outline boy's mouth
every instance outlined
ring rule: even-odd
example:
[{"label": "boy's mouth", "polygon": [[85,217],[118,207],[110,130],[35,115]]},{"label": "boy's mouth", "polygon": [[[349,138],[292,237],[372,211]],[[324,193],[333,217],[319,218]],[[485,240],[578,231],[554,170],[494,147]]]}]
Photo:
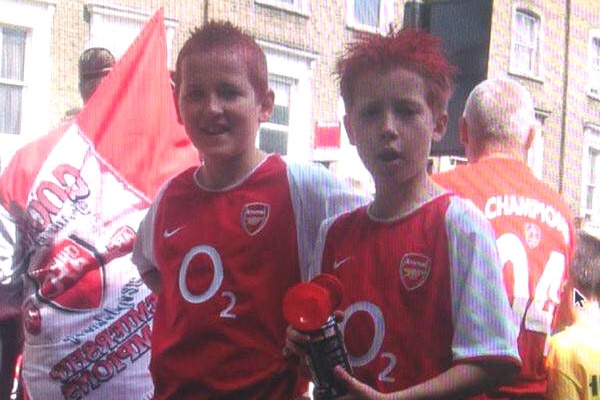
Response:
[{"label": "boy's mouth", "polygon": [[229,127],[225,125],[220,124],[216,124],[214,125],[206,126],[202,129],[206,134],[211,136],[214,135],[220,135],[228,132],[229,131]]},{"label": "boy's mouth", "polygon": [[400,158],[400,154],[398,151],[391,149],[387,148],[382,150],[377,153],[377,159],[385,163],[392,163],[399,160]]}]

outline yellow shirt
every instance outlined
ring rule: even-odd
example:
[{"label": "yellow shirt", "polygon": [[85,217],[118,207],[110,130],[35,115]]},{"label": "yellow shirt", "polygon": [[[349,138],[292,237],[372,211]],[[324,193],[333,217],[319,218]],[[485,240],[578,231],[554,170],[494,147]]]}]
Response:
[{"label": "yellow shirt", "polygon": [[548,380],[547,398],[553,400],[600,400],[600,321],[580,321],[565,330],[551,337],[550,342],[550,348],[547,360]]}]

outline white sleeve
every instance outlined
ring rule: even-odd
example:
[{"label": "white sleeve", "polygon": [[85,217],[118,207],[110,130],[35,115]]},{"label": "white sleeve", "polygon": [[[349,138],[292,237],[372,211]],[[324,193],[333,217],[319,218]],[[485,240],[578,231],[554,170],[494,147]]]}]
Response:
[{"label": "white sleeve", "polygon": [[155,223],[157,208],[166,188],[166,184],[159,192],[140,224],[136,235],[136,239],[132,254],[132,261],[137,267],[141,276],[153,269],[158,269],[154,251],[154,245]]},{"label": "white sleeve", "polygon": [[322,222],[317,237],[311,263],[309,266],[309,271],[308,275],[307,280],[310,280],[316,276],[323,272],[322,262],[325,246],[327,235],[329,229],[333,224],[337,217],[331,217]]},{"label": "white sleeve", "polygon": [[19,312],[22,295],[22,275],[26,267],[24,258],[17,247],[17,226],[13,218],[0,202],[0,320],[15,315]]},{"label": "white sleeve", "polygon": [[514,359],[513,363],[520,363],[517,347],[518,328],[513,321],[508,299],[503,285],[501,266],[495,243],[493,230],[486,218],[471,202],[457,197],[452,197],[446,216],[446,222],[451,268],[451,290],[454,334],[452,348],[454,361],[477,358],[497,357]]},{"label": "white sleeve", "polygon": [[289,182],[296,223],[300,264],[302,281],[307,281],[309,273],[309,266],[314,257],[313,252],[320,224],[327,218],[355,209],[367,203],[370,199],[368,195],[346,184],[336,177],[328,170],[321,165],[316,164],[296,163],[287,161]]}]

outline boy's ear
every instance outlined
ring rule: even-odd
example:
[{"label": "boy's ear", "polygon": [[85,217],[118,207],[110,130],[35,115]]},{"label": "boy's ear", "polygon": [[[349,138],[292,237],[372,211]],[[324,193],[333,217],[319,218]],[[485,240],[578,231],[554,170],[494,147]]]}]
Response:
[{"label": "boy's ear", "polygon": [[355,140],[354,133],[348,113],[343,117],[343,121],[346,132],[348,136],[349,141],[351,145],[356,146],[356,142]]},{"label": "boy's ear", "polygon": [[433,138],[434,141],[439,142],[444,136],[446,131],[448,120],[449,118],[447,113],[443,113],[437,117],[435,121],[435,124],[432,138]]},{"label": "boy's ear", "polygon": [[465,117],[461,116],[458,121],[459,134],[459,138],[460,142],[463,146],[466,149],[469,142],[468,130],[468,126]]},{"label": "boy's ear", "polygon": [[262,99],[260,103],[259,122],[265,122],[269,121],[272,112],[274,107],[274,93],[270,88]]},{"label": "boy's ear", "polygon": [[177,119],[179,123],[183,125],[183,122],[181,116],[178,98],[179,97],[174,85],[171,85],[173,97],[173,100],[174,102],[177,115]]},{"label": "boy's ear", "polygon": [[530,149],[532,145],[536,135],[537,127],[534,123],[530,128],[528,132],[526,140],[524,144],[525,148],[526,151]]}]

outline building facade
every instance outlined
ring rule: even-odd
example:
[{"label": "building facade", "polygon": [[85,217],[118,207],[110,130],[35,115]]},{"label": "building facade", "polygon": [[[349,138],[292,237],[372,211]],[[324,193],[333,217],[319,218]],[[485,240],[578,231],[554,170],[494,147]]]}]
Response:
[{"label": "building facade", "polygon": [[[438,3],[442,5],[476,0],[159,0],[0,0],[0,168],[5,165],[17,148],[43,134],[64,119],[67,111],[81,106],[77,85],[77,59],[83,49],[94,46],[108,47],[117,57],[121,56],[148,18],[161,6],[165,12],[170,67],[191,29],[210,19],[228,19],[255,36],[267,55],[271,85],[276,94],[275,112],[270,122],[263,125],[256,144],[268,151],[277,151],[295,159],[321,161],[340,173],[368,185],[369,180],[353,148],[349,145],[341,124],[343,107],[333,75],[335,60],[347,42],[359,32],[384,32],[390,23],[403,24],[406,3]],[[600,223],[600,2],[596,0],[494,0],[489,31],[489,53],[486,61],[488,77],[509,76],[522,82],[533,94],[541,130],[530,155],[530,163],[537,175],[561,192],[578,217]],[[462,159],[450,154],[434,160],[434,170],[447,169]]]}]

